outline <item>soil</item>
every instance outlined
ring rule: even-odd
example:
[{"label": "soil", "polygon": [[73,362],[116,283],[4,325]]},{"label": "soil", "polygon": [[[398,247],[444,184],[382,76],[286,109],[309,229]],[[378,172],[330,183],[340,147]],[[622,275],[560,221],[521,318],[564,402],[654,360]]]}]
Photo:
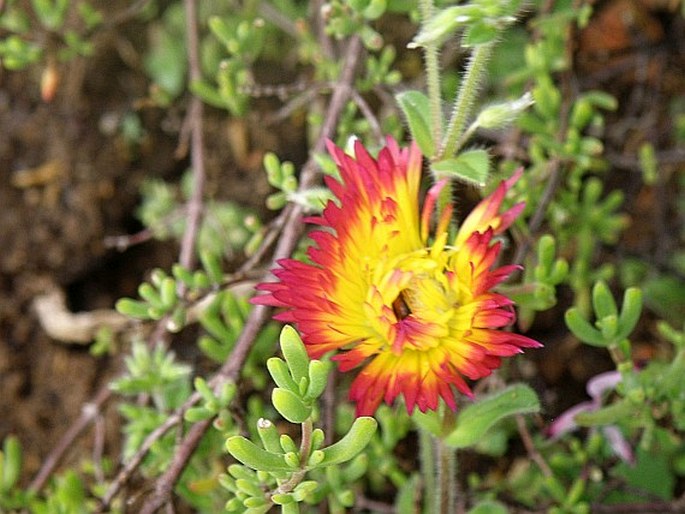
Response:
[{"label": "soil", "polygon": [[[116,359],[92,357],[85,346],[56,343],[41,329],[32,306],[36,296],[57,288],[66,292],[68,307],[76,312],[111,307],[120,296],[135,296],[136,287],[151,267],[168,267],[176,258],[176,246],[149,241],[121,252],[104,244],[107,237],[134,233],[141,229],[135,217],[140,183],[148,176],[176,180],[188,165],[186,154],[177,155],[183,112],[141,104],[148,93],[146,76],[121,53],[122,33],[112,30],[98,39],[93,57],[77,58],[57,67],[60,80],[56,96],[49,104],[41,100],[37,70],[18,72],[0,71],[0,425],[0,439],[11,432],[19,436],[26,452],[26,471],[31,475],[96,391],[116,370]],[[623,188],[632,224],[611,259],[624,254],[651,259],[678,245],[678,221],[671,218],[677,190],[677,175],[685,170],[684,150],[673,147],[671,105],[685,96],[685,22],[664,3],[619,0],[600,4],[600,12],[579,39],[574,81],[580,89],[601,88],[618,97],[621,108],[606,119],[609,137],[606,152],[613,167],[607,174],[608,187]],[[269,190],[260,167],[262,153],[268,149],[299,163],[305,155],[304,128],[293,121],[276,128],[265,128],[258,119],[231,120],[222,112],[208,110],[206,121],[209,191],[260,209]],[[561,409],[582,396],[585,380],[611,365],[604,353],[579,346],[559,327],[560,309],[539,317],[534,330],[544,334],[547,347],[536,355],[536,374],[549,404]],[[644,140],[653,142],[658,155],[669,155],[659,170],[659,183],[654,187],[643,186],[635,151]],[[139,115],[145,135],[139,142],[129,143],[106,127],[131,111]],[[602,11],[626,6],[635,9],[633,21],[606,28],[618,18],[602,15]],[[107,430],[106,444],[117,447],[116,416],[107,416],[115,424]],[[648,349],[654,344],[653,328],[648,323],[641,333]],[[93,446],[88,436],[77,446],[86,452]],[[130,26],[120,30],[134,35],[141,27]],[[574,393],[560,394],[562,385]],[[616,35],[607,43],[606,31]]]}]

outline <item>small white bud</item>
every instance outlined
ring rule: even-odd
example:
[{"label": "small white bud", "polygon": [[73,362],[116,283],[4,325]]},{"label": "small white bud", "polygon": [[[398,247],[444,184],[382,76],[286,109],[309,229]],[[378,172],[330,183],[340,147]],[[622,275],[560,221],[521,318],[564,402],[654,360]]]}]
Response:
[{"label": "small white bud", "polygon": [[476,121],[477,126],[488,129],[494,129],[503,127],[514,121],[520,114],[534,103],[532,96],[530,92],[526,92],[523,96],[513,101],[495,104],[485,108],[479,115]]}]

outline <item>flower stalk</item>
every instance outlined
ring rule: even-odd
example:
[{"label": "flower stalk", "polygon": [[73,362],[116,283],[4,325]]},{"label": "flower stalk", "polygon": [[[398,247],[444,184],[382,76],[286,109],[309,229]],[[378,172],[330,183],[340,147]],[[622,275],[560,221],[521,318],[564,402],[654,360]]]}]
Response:
[{"label": "flower stalk", "polygon": [[476,46],[471,56],[454,103],[454,107],[443,142],[437,156],[437,160],[451,157],[457,153],[462,136],[480,86],[485,75],[487,63],[492,53],[493,44],[484,44]]},{"label": "flower stalk", "polygon": [[435,436],[434,440],[436,451],[437,477],[435,495],[435,514],[455,514],[456,510],[456,472],[457,468],[456,451],[445,444],[444,439]]},{"label": "flower stalk", "polygon": [[[426,73],[427,89],[429,100],[432,138],[436,145],[439,143],[442,137],[442,118],[440,81],[439,52],[439,44],[435,41],[429,41],[424,47],[424,58]],[[421,15],[422,23],[425,26],[433,15],[434,7],[432,0],[420,0],[419,6]],[[434,156],[428,156],[430,159]]]}]

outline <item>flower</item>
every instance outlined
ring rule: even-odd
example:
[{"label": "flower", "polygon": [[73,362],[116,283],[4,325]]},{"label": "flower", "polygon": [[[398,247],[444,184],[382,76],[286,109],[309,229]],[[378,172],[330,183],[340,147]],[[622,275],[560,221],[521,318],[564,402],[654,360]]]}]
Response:
[{"label": "flower", "polygon": [[521,173],[504,182],[466,217],[452,242],[448,243],[452,206],[444,209],[431,238],[429,226],[439,192],[445,183],[440,181],[429,190],[419,215],[419,193],[422,159],[416,143],[403,150],[390,138],[375,160],[358,141],[355,145],[355,158],[329,143],[329,150],[341,173],[341,182],[327,176],[326,182],[340,203],[329,202],[321,216],[307,219],[320,227],[309,234],[315,244],[308,249],[309,263],[284,258],[273,273],[278,281],[259,284],[258,289],[268,293],[254,298],[252,302],[285,308],[274,318],[296,325],[312,359],[332,351],[342,372],[362,366],[350,387],[350,399],[356,402],[358,415],[371,415],[383,400],[389,405],[401,394],[410,414],[417,405],[421,411],[436,410],[441,397],[451,409],[456,409],[454,388],[471,397],[466,379],[475,380],[486,376],[499,366],[501,358],[522,352],[522,348],[541,346],[536,340],[499,330],[515,322],[512,300],[491,290],[518,267],[513,265],[494,267],[502,244],[493,239],[512,224],[523,208],[521,203],[500,214],[503,198]]}]

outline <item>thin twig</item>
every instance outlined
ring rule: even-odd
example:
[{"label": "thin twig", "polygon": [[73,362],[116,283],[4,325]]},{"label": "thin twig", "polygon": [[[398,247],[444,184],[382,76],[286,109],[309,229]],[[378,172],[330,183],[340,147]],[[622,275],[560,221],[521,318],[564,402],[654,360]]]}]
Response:
[{"label": "thin twig", "polygon": [[30,484],[28,488],[30,492],[37,492],[41,490],[54,470],[73,443],[78,438],[100,413],[103,406],[109,399],[112,395],[108,383],[100,388],[93,400],[83,406],[79,417],[69,428],[64,434],[58,443],[51,451],[45,459],[39,471]]},{"label": "thin twig", "polygon": [[[193,188],[187,206],[186,226],[181,243],[179,262],[182,266],[189,268],[193,267],[195,256],[195,244],[202,218],[205,177],[204,141],[203,132],[203,102],[194,94],[190,99],[188,115],[191,129],[191,163],[193,178]],[[192,0],[185,0],[186,27],[188,48],[187,52],[189,68],[189,79],[191,83],[201,80],[201,74],[199,56],[199,42],[197,24],[196,2]]]},{"label": "thin twig", "polygon": [[351,91],[352,98],[355,103],[364,117],[368,122],[371,130],[375,138],[379,144],[384,144],[384,135],[379,121],[366,101],[354,88]]},{"label": "thin twig", "polygon": [[[174,457],[167,470],[157,481],[155,491],[142,507],[141,514],[151,514],[155,512],[167,502],[174,486],[201,439],[211,424],[211,419],[193,425],[174,453]],[[349,41],[345,56],[344,65],[340,80],[333,93],[319,139],[313,149],[314,154],[325,150],[325,142],[334,134],[338,119],[347,101],[362,47],[359,37],[353,37]],[[233,351],[218,373],[210,382],[211,387],[217,388],[228,381],[236,379],[251,347],[254,340],[269,317],[270,308],[258,305],[253,308]],[[292,204],[285,208],[287,213],[282,235],[275,250],[274,260],[289,256],[295,247],[303,229],[300,222],[303,211],[301,206]],[[302,169],[300,184],[300,189],[306,189],[315,183],[317,175],[317,165],[312,155]],[[177,413],[174,418],[182,419],[182,414]]]},{"label": "thin twig", "polygon": [[537,465],[545,477],[549,477],[553,475],[553,473],[551,469],[535,446],[533,440],[525,422],[525,418],[519,414],[516,418],[517,427],[520,437],[529,456]]}]

